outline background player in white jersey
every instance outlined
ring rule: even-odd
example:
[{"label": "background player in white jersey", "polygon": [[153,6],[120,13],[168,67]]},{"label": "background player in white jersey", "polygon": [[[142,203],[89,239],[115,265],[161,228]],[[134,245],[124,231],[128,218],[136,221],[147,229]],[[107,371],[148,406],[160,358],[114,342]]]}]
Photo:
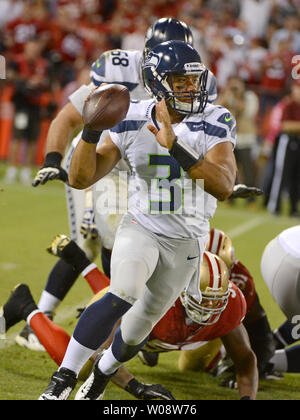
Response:
[{"label": "background player in white jersey", "polygon": [[[201,295],[197,275],[209,232],[209,220],[214,214],[218,200],[225,200],[232,192],[236,176],[236,166],[233,151],[235,143],[235,120],[225,108],[207,104],[207,94],[206,85],[207,71],[198,54],[190,45],[179,41],[171,41],[157,46],[149,53],[143,67],[145,84],[156,100],[132,103],[125,120],[113,128],[97,150],[98,137],[85,127],[80,141],[73,154],[69,176],[70,184],[76,188],[86,188],[105,176],[122,157],[127,161],[135,181],[142,187],[149,186],[152,180],[166,178],[166,169],[169,174],[169,212],[164,214],[167,202],[161,202],[161,191],[158,187],[147,194],[147,188],[134,191],[129,200],[129,210],[119,226],[112,254],[111,286],[104,298],[96,302],[84,311],[71,338],[65,357],[58,371],[52,376],[50,384],[40,399],[67,399],[75,384],[78,373],[84,363],[110,334],[116,321],[122,317],[121,325],[117,330],[112,344],[95,367],[91,376],[78,392],[77,399],[100,399],[111,376],[121,365],[135,356],[144,344],[151,330],[175,301],[183,289],[188,286],[189,294]],[[192,206],[192,193],[201,195],[201,205]],[[186,207],[179,198],[183,192],[188,201]],[[204,179],[204,189],[197,183],[198,179]]]},{"label": "background player in white jersey", "polygon": [[287,229],[282,232],[267,245],[263,253],[261,261],[261,269],[262,275],[267,286],[274,299],[277,303],[288,320],[292,321],[293,317],[300,314],[300,225]]},{"label": "background player in white jersey", "polygon": [[[141,67],[144,56],[156,45],[167,40],[180,40],[192,44],[193,40],[192,33],[185,23],[173,18],[163,18],[155,22],[147,32],[145,40],[145,51],[131,51],[113,50],[105,53],[92,65],[91,76],[91,84],[80,88],[70,97],[70,101],[60,112],[52,123],[48,135],[45,163],[38,173],[33,183],[34,186],[44,184],[50,180],[57,179],[67,182],[70,161],[74,148],[80,137],[75,139],[65,159],[65,170],[61,165],[70,138],[75,129],[83,125],[81,114],[85,100],[91,90],[103,83],[121,83],[129,88],[132,99],[148,99],[149,97],[143,86]],[[94,259],[100,249],[97,237],[91,196],[82,191],[71,188],[67,184],[66,189],[71,237],[84,249],[90,259]],[[64,298],[76,280],[80,273],[60,259],[53,268],[48,278],[46,286],[38,305],[42,311],[50,315]],[[110,254],[120,217],[102,217],[98,214],[96,219],[102,244],[102,262],[104,267],[110,267]],[[18,343],[35,350],[42,349],[31,330],[27,325],[16,339]],[[209,71],[207,87],[209,94],[209,101],[213,102],[217,97],[215,77]],[[113,180],[116,176],[113,172],[110,176]],[[84,236],[90,235],[86,242]],[[82,223],[84,235],[81,235]],[[123,171],[127,166],[120,166]]]},{"label": "background player in white jersey", "polygon": [[271,241],[267,245],[263,253],[261,261],[261,270],[264,280],[268,287],[271,294],[278,305],[288,320],[275,331],[274,336],[278,344],[278,349],[270,361],[275,370],[282,372],[289,372],[300,373],[300,346],[297,345],[284,349],[293,343],[300,340],[299,328],[300,310],[300,224],[282,232]]}]

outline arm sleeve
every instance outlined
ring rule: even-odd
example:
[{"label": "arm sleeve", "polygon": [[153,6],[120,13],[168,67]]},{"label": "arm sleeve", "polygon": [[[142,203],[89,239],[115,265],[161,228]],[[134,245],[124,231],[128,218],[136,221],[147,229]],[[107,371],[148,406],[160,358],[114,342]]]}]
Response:
[{"label": "arm sleeve", "polygon": [[206,123],[205,130],[207,140],[206,145],[207,143],[206,153],[211,149],[218,144],[225,142],[231,142],[235,148],[237,140],[236,129],[236,121],[232,114],[224,108],[224,113],[220,116],[216,122],[216,124]]}]

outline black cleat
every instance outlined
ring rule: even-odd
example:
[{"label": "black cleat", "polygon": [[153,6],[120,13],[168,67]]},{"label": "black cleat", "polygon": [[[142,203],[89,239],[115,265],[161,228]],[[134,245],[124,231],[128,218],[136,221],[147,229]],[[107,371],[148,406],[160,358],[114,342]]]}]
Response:
[{"label": "black cleat", "polygon": [[46,250],[52,255],[60,257],[63,257],[63,252],[65,249],[72,241],[68,236],[60,234],[59,234],[55,236],[50,245]]},{"label": "black cleat", "polygon": [[157,365],[159,356],[159,353],[144,351],[146,350],[141,350],[138,352],[138,356],[142,363],[150,367],[153,367]]},{"label": "black cleat", "polygon": [[99,370],[98,365],[99,361],[103,354],[102,351],[97,358],[92,372],[89,377],[85,382],[80,388],[75,396],[75,400],[102,400],[105,392],[106,387],[111,378],[115,373],[109,375],[105,375]]},{"label": "black cleat", "polygon": [[14,325],[21,321],[26,319],[34,310],[38,310],[38,308],[34,301],[28,286],[24,284],[20,284],[15,287],[12,292],[8,300],[4,305],[2,309],[4,320],[5,318],[6,331]]},{"label": "black cleat", "polygon": [[68,264],[70,264],[76,271],[82,272],[87,266],[91,264],[91,261],[87,257],[85,253],[77,244],[77,243],[65,235],[59,234],[54,239],[51,243],[47,250],[50,254],[59,257]]},{"label": "black cleat", "polygon": [[51,378],[50,382],[44,393],[39,397],[39,400],[67,400],[75,387],[77,382],[76,374],[70,370],[65,368],[61,368],[60,370],[55,372]]}]

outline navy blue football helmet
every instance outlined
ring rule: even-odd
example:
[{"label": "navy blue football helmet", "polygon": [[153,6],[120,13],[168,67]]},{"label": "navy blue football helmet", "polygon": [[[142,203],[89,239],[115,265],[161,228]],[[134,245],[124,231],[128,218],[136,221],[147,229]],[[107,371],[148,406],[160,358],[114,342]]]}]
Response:
[{"label": "navy blue football helmet", "polygon": [[[208,93],[206,88],[208,71],[203,63],[197,51],[190,45],[181,41],[169,41],[158,45],[148,54],[143,64],[143,76],[145,88],[150,95],[159,101],[165,97],[167,106],[183,114],[191,114],[203,112],[208,100]],[[185,76],[194,75],[199,77],[196,84],[197,88],[191,91],[175,91],[173,85],[173,77],[180,75]]]},{"label": "navy blue football helmet", "polygon": [[152,49],[159,44],[167,41],[176,40],[183,41],[193,46],[193,36],[191,31],[187,24],[175,18],[169,18],[162,18],[153,23],[153,24],[148,30],[146,34],[145,38],[144,59]]}]

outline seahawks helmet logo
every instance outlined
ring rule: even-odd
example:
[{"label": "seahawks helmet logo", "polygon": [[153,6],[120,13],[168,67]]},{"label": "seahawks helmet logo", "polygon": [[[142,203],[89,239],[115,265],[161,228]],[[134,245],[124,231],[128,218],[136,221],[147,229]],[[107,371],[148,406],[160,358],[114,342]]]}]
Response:
[{"label": "seahawks helmet logo", "polygon": [[158,64],[159,65],[161,58],[158,54],[152,53],[150,53],[146,58],[144,62],[144,68],[153,67],[157,68]]}]

